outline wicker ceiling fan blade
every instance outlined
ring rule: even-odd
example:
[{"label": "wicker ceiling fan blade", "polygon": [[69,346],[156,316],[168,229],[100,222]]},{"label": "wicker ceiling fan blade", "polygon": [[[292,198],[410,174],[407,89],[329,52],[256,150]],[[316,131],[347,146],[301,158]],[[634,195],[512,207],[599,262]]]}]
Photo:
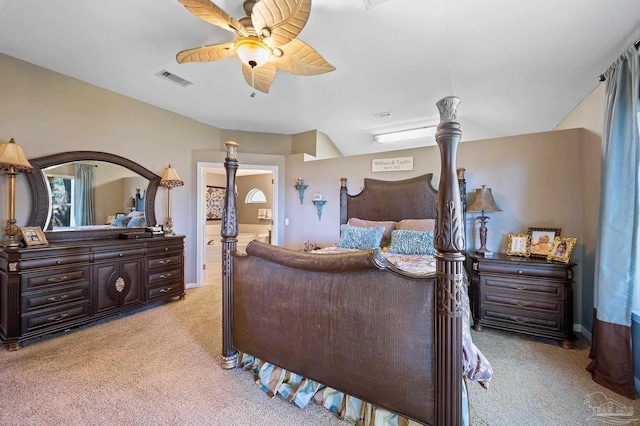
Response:
[{"label": "wicker ceiling fan blade", "polygon": [[256,33],[268,44],[272,47],[277,47],[288,43],[297,37],[304,27],[309,17],[311,6],[311,0],[259,0],[253,7],[251,15],[251,20]]},{"label": "wicker ceiling fan blade", "polygon": [[272,54],[271,61],[278,69],[294,74],[306,76],[319,74],[334,71],[335,67],[330,64],[318,53],[310,46],[304,42],[298,39],[294,39],[289,43],[281,48],[283,54],[279,58]]},{"label": "wicker ceiling fan blade", "polygon": [[217,61],[228,57],[234,55],[234,43],[224,43],[222,44],[211,45],[185,50],[180,52],[175,56],[178,63],[200,62]]},{"label": "wicker ceiling fan blade", "polygon": [[267,63],[259,67],[251,67],[245,64],[242,65],[242,69],[245,80],[250,86],[264,93],[268,93],[276,74],[276,67],[269,63]]},{"label": "wicker ceiling fan blade", "polygon": [[245,26],[231,17],[216,5],[208,0],[178,0],[186,9],[199,18],[211,24],[233,32],[240,36],[245,37],[249,35],[249,33]]}]

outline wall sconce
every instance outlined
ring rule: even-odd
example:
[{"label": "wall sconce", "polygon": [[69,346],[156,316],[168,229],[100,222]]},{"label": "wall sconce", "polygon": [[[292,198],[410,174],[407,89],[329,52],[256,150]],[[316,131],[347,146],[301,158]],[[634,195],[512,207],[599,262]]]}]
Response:
[{"label": "wall sconce", "polygon": [[480,221],[480,228],[479,230],[481,247],[475,253],[481,256],[490,255],[492,254],[486,247],[487,231],[486,222],[489,218],[483,214],[486,212],[492,212],[503,211],[497,205],[492,195],[490,188],[486,188],[486,185],[482,185],[482,188],[476,189],[474,200],[467,208],[467,212],[481,212]]},{"label": "wall sconce", "polygon": [[32,172],[33,168],[24,155],[22,147],[16,144],[12,137],[9,142],[0,144],[0,170],[5,170],[9,178],[9,216],[4,231],[8,238],[4,245],[7,247],[19,247],[20,244],[17,238],[20,230],[16,224],[15,213],[15,183],[16,175],[21,172]]},{"label": "wall sconce", "polygon": [[318,193],[315,193],[312,201],[313,203],[316,207],[319,220],[320,221],[321,220],[322,212],[323,208],[326,203],[326,200],[324,200],[322,194]]},{"label": "wall sconce", "polygon": [[171,194],[172,188],[185,185],[184,183],[179,177],[175,169],[169,165],[164,171],[163,175],[159,184],[159,185],[168,188],[168,200],[167,217],[164,224],[164,231],[165,235],[174,235],[173,229],[173,224],[171,216]]},{"label": "wall sconce", "polygon": [[294,186],[298,191],[301,204],[303,204],[305,190],[308,188],[308,184],[304,184],[304,179],[301,178],[297,178]]}]

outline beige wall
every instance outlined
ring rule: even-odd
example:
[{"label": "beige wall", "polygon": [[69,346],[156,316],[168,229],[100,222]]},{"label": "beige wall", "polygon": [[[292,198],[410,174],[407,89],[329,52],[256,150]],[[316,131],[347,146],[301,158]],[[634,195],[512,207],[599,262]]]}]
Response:
[{"label": "beige wall", "polygon": [[[109,152],[129,158],[159,175],[170,162],[177,170],[186,186],[174,189],[172,212],[176,232],[187,236],[187,282],[194,282],[196,274],[196,200],[203,195],[197,193],[196,165],[200,162],[223,163],[223,142],[233,139],[240,143],[239,159],[241,164],[278,165],[279,216],[274,218],[281,233],[281,245],[297,248],[304,238],[321,245],[333,243],[338,239],[339,207],[339,177],[346,176],[349,180],[350,193],[358,192],[364,177],[383,179],[401,179],[431,171],[438,175],[440,161],[438,147],[431,147],[359,156],[304,162],[304,154],[291,154],[292,136],[221,130],[117,94],[0,54],[0,67],[3,71],[0,87],[0,141],[7,141],[11,136],[24,147],[26,155],[31,158],[66,151],[82,149]],[[495,251],[505,251],[507,233],[525,231],[530,226],[555,226],[563,228],[563,235],[577,236],[584,245],[576,251],[576,260],[579,264],[576,288],[580,305],[582,298],[583,256],[593,253],[592,241],[595,237],[594,216],[598,199],[592,191],[599,181],[599,142],[598,127],[602,94],[600,87],[557,128],[583,127],[588,130],[568,130],[460,143],[458,164],[467,169],[467,186],[469,194],[482,184],[491,187],[502,212],[492,213],[489,223],[488,248]],[[371,159],[413,155],[415,168],[413,172],[371,173]],[[30,210],[25,179],[18,177],[18,224],[23,226]],[[320,222],[311,200],[313,192],[321,192],[328,199]],[[309,186],[305,203],[301,205],[293,185],[296,177],[303,177]],[[468,248],[478,247],[476,222],[470,214],[467,221]],[[160,188],[156,201],[156,215],[160,222],[166,214],[166,191]],[[2,180],[2,197],[6,198],[6,180]]]}]

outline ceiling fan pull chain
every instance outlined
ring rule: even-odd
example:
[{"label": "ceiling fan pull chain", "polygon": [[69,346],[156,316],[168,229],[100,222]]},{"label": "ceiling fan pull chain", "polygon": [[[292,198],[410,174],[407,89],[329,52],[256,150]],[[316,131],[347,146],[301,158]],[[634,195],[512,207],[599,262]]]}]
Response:
[{"label": "ceiling fan pull chain", "polygon": [[[254,67],[251,67],[251,87],[254,88],[255,88],[254,81]],[[250,96],[250,97],[254,98],[256,94],[255,91],[253,91]]]}]

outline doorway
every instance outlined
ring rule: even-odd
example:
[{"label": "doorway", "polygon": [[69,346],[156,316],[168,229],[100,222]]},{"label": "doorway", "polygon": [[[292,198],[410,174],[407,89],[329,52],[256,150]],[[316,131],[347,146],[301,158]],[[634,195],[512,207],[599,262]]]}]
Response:
[{"label": "doorway", "polygon": [[[278,214],[278,166],[241,164],[236,173],[236,191],[238,214],[239,219],[251,215],[249,220],[245,219],[246,225],[240,219],[239,230],[245,235],[239,236],[238,247],[240,251],[247,243],[246,238],[257,239],[275,244],[279,243]],[[197,240],[197,286],[205,285],[208,281],[206,276],[221,273],[221,241],[220,230],[221,220],[211,219],[211,215],[207,211],[207,191],[215,190],[226,187],[226,172],[222,163],[197,163],[197,174],[198,178],[197,187],[197,221],[198,225]],[[267,178],[269,186],[266,191],[270,196],[268,202],[261,204],[244,204],[248,194],[253,188],[254,184],[247,184],[243,182],[255,182],[256,180],[264,182]],[[241,212],[243,208],[247,209],[251,213]],[[257,210],[254,215],[252,209]]]}]

